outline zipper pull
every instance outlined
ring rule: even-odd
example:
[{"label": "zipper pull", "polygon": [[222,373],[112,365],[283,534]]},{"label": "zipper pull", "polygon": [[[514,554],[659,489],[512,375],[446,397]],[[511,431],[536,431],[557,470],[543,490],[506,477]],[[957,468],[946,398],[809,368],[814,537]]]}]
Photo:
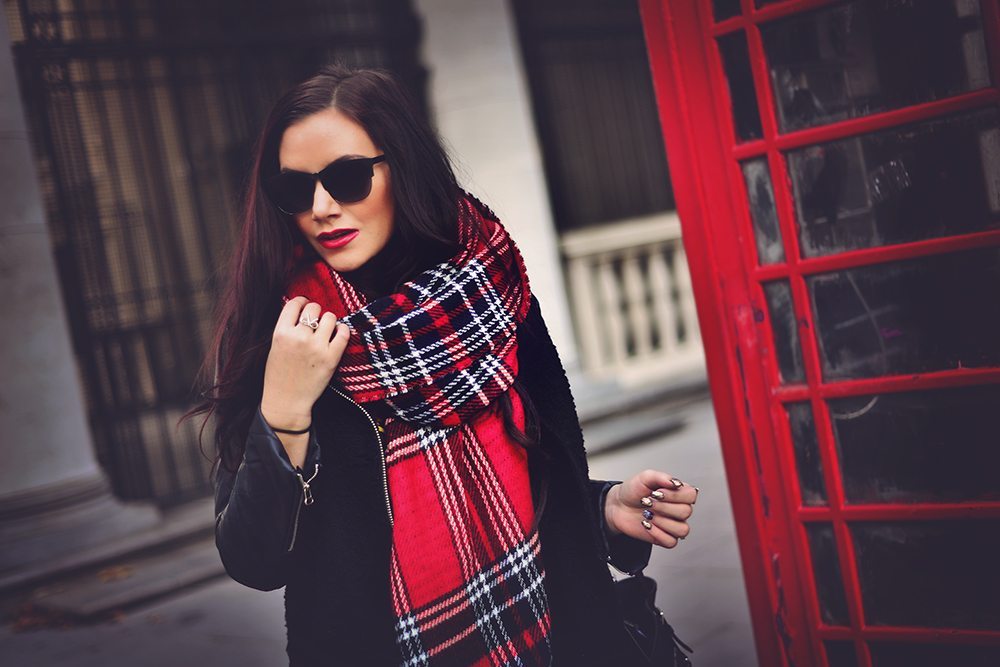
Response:
[{"label": "zipper pull", "polygon": [[301,467],[296,467],[296,474],[303,489],[303,502],[306,506],[313,504],[314,500],[311,490],[310,482],[315,478],[318,473],[320,464],[316,463],[313,475],[307,480],[303,476]]}]

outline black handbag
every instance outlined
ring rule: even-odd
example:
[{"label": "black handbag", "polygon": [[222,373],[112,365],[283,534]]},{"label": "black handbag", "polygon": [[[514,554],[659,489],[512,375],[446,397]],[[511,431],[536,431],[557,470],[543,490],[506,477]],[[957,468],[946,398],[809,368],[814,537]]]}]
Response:
[{"label": "black handbag", "polygon": [[615,581],[615,587],[627,630],[639,653],[651,667],[690,667],[692,663],[685,652],[693,653],[692,649],[685,644],[678,638],[660,610],[655,604],[657,585],[655,580],[640,573]]}]

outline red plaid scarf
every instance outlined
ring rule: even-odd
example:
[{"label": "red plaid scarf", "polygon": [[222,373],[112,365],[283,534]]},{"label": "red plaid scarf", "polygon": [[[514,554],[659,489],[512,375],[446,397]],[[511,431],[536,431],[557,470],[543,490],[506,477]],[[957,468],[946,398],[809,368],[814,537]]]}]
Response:
[{"label": "red plaid scarf", "polygon": [[459,202],[459,252],[451,259],[423,272],[394,293],[369,302],[323,260],[315,257],[301,265],[288,286],[288,296],[305,295],[349,324],[352,335],[333,379],[359,403],[382,401],[392,410],[385,423],[387,476],[393,515],[390,578],[397,639],[406,665],[534,666],[550,664],[550,621],[537,530],[531,529],[534,512],[525,450],[508,436],[493,402],[504,392],[509,392],[516,425],[524,429],[524,411],[516,391],[508,391],[518,371],[516,328],[526,318],[531,296],[523,259],[503,226],[476,199],[464,198]]}]

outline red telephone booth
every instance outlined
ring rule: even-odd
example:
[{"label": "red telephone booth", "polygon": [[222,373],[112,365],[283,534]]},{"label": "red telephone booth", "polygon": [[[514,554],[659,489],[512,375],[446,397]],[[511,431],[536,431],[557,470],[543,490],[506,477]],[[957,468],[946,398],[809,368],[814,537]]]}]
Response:
[{"label": "red telephone booth", "polygon": [[731,494],[761,666],[1000,666],[1000,89],[1000,9],[994,0],[640,0],[660,114],[696,297]]}]

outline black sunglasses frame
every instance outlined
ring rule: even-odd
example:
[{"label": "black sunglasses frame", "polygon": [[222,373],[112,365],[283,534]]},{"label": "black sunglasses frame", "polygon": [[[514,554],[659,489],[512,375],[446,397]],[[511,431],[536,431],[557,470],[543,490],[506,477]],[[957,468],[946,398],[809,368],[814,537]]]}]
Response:
[{"label": "black sunglasses frame", "polygon": [[[273,175],[264,182],[264,190],[274,205],[282,212],[288,215],[296,215],[307,210],[311,207],[312,197],[317,179],[331,196],[340,203],[354,203],[364,200],[370,194],[375,165],[386,160],[385,153],[371,158],[351,158],[332,162],[319,172],[313,173],[286,171]],[[286,210],[298,207],[292,206],[283,206],[281,202],[285,193],[282,190],[282,181],[286,179],[288,174],[293,174],[298,177],[305,176],[310,177],[312,182],[309,199],[310,204],[296,211]],[[343,169],[346,164],[351,168],[362,165],[367,168],[367,184],[362,195],[355,197],[345,197],[343,193],[337,194],[337,182],[330,180],[335,178],[338,171]]]}]

